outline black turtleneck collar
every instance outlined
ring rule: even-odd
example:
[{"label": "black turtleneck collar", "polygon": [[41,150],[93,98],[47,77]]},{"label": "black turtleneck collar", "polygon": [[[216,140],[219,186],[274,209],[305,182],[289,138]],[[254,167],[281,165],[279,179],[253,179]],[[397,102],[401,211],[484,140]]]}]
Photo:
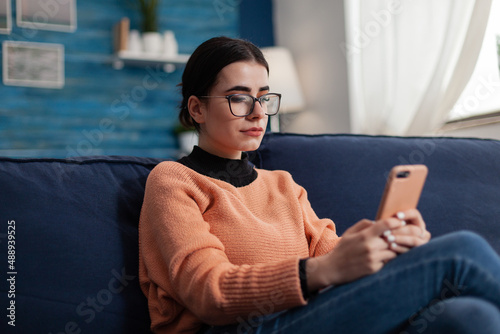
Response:
[{"label": "black turtleneck collar", "polygon": [[247,185],[254,181],[257,177],[257,172],[254,168],[254,165],[249,162],[247,152],[242,152],[242,159],[229,159],[220,157],[207,152],[197,146],[194,146],[193,151],[188,155],[176,161],[201,174],[230,183],[231,184],[236,187],[242,187]]}]

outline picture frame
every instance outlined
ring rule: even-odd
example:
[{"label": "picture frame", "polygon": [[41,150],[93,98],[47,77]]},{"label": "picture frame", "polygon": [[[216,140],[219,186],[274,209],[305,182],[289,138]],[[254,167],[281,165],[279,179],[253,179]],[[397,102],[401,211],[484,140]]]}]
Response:
[{"label": "picture frame", "polygon": [[0,0],[0,34],[10,34],[12,29],[12,19],[11,0]]},{"label": "picture frame", "polygon": [[64,70],[64,47],[62,44],[40,43],[9,41],[4,41],[2,45],[2,50],[3,58],[2,62],[3,70],[3,82],[5,85],[33,87],[59,89],[63,88],[65,79]]},{"label": "picture frame", "polygon": [[35,30],[50,30],[64,32],[74,32],[77,26],[76,13],[76,0],[52,1],[51,2],[36,0],[16,0],[16,20],[19,27],[27,28]]}]

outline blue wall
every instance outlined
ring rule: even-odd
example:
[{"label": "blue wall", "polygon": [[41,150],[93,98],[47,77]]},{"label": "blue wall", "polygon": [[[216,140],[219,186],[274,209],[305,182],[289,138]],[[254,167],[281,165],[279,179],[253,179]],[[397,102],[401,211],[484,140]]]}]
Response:
[{"label": "blue wall", "polygon": [[[177,85],[180,81],[182,69],[169,74],[154,68],[126,68],[117,71],[111,67],[112,43],[112,26],[124,16],[131,17],[131,28],[139,28],[139,15],[129,6],[134,0],[78,0],[77,5],[78,28],[74,33],[68,33],[38,30],[24,31],[14,24],[11,35],[0,35],[0,43],[6,40],[59,43],[65,46],[65,85],[63,89],[48,89],[7,86],[0,82],[0,156],[10,156],[63,157],[79,155],[131,155],[167,158],[176,156],[177,143],[172,131],[177,121],[177,107],[180,96]],[[239,8],[241,0],[161,0],[160,26],[161,30],[169,29],[174,31],[178,40],[180,53],[190,53],[203,41],[213,36],[224,35],[235,37],[240,36]],[[15,12],[15,0],[11,1]],[[265,26],[269,29],[269,20]]]},{"label": "blue wall", "polygon": [[244,1],[240,1],[240,8],[239,29],[241,37],[242,37],[251,41],[260,47],[267,47],[275,45],[273,23],[273,5],[272,0],[246,0]]}]

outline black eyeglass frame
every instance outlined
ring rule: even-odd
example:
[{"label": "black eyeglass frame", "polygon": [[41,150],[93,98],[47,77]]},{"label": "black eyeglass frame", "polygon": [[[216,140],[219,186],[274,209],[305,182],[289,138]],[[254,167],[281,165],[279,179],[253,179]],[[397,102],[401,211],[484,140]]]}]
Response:
[{"label": "black eyeglass frame", "polygon": [[[271,114],[265,113],[265,114],[269,116],[273,116],[278,114],[281,103],[281,94],[279,93],[268,93],[263,95],[258,98],[255,97],[249,94],[243,94],[240,93],[236,94],[232,94],[224,96],[198,96],[198,98],[225,98],[227,99],[231,114],[236,117],[246,117],[252,114],[255,106],[255,103],[257,100],[262,107],[262,99],[269,95],[279,96],[278,97],[278,107],[276,113]],[[245,96],[249,97],[253,99],[253,103],[248,114],[244,115],[235,115],[232,109],[231,105],[231,101],[230,101],[233,96]]]}]

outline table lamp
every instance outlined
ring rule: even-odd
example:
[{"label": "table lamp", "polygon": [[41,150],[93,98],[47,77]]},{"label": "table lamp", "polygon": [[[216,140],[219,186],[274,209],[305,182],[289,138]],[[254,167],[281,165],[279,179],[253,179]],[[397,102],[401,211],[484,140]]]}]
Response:
[{"label": "table lamp", "polygon": [[301,111],[304,106],[304,101],[298,76],[290,51],[283,47],[267,47],[261,49],[269,65],[270,71],[269,76],[270,92],[278,93],[282,94],[280,110],[277,116],[270,116],[270,130],[273,132],[280,132],[280,122],[279,115],[282,114]]}]

